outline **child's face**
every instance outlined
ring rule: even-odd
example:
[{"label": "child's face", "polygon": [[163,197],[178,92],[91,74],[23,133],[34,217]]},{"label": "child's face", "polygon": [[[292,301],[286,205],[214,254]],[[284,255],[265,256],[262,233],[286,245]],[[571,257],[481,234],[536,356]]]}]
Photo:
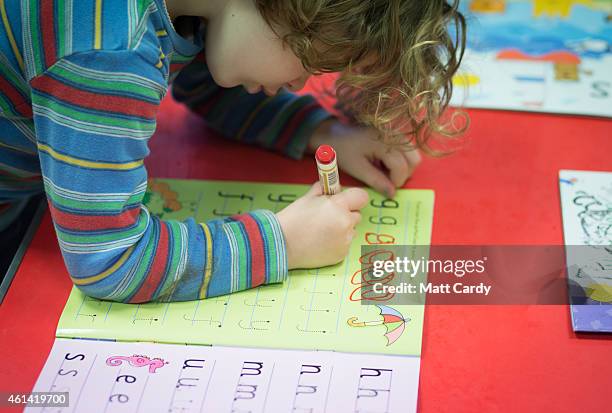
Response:
[{"label": "child's face", "polygon": [[251,94],[261,91],[274,95],[282,86],[292,90],[298,90],[302,88],[309,75],[298,58],[289,47],[284,46],[282,42],[265,21],[256,8],[252,0],[227,0],[223,9],[208,19],[206,41],[206,60],[215,82],[224,87],[244,86]]}]

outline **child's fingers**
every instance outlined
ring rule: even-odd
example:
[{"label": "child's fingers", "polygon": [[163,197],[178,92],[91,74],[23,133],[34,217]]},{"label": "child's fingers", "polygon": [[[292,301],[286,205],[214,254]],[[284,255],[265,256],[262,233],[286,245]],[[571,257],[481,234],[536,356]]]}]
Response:
[{"label": "child's fingers", "polygon": [[409,177],[412,171],[409,167],[407,158],[399,151],[394,149],[392,150],[387,150],[386,148],[382,147],[377,154],[379,158],[389,171],[389,178],[395,187],[401,187]]},{"label": "child's fingers", "polygon": [[409,177],[410,177],[416,168],[421,162],[421,155],[418,150],[413,150],[409,151],[403,151],[401,152],[405,159],[407,160],[409,169]]},{"label": "child's fingers", "polygon": [[363,208],[367,203],[369,198],[367,192],[360,188],[350,188],[338,194],[333,196],[334,200],[344,205],[351,211],[357,211]]},{"label": "child's fingers", "polygon": [[394,197],[395,191],[395,186],[391,180],[379,169],[374,166],[373,164],[366,160],[358,165],[359,174],[355,176],[378,192],[390,198]]},{"label": "child's fingers", "polygon": [[362,218],[361,213],[357,211],[351,211],[350,214],[353,225],[354,226],[358,225]]}]

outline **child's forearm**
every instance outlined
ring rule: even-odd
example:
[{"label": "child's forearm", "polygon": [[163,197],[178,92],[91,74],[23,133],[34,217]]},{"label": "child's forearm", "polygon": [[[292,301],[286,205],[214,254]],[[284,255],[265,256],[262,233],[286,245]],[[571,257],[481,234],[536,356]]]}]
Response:
[{"label": "child's forearm", "polygon": [[[51,213],[66,266],[75,285],[90,296],[120,302],[172,301],[189,300],[228,293],[283,280],[287,274],[284,240],[276,218],[271,212],[261,211],[199,225],[192,219],[184,222],[164,221],[150,215],[141,204],[147,187],[147,174],[142,160],[148,153],[147,141],[155,129],[155,121],[163,79],[161,73],[157,82],[126,73],[139,73],[150,69],[148,61],[128,54],[120,62],[116,52],[99,52],[72,56],[64,59],[31,82],[33,89],[32,97],[41,168]],[[117,67],[123,74],[112,73]]]},{"label": "child's forearm", "polygon": [[202,54],[182,70],[173,82],[172,92],[175,99],[186,104],[196,113],[204,117],[211,126],[224,136],[232,139],[254,144],[283,153],[287,156],[297,159],[301,158],[306,149],[307,143],[314,130],[322,121],[332,116],[310,96],[298,96],[288,92],[282,92],[274,96],[269,97],[262,93],[251,95],[241,86],[229,89],[218,86],[211,77]]}]

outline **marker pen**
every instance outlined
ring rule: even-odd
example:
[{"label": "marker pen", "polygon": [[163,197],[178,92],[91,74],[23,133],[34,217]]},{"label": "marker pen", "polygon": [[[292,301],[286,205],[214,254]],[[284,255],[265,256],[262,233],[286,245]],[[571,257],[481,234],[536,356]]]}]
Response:
[{"label": "marker pen", "polygon": [[339,193],[341,190],[338,169],[336,159],[336,154],[333,148],[328,145],[320,145],[316,151],[315,156],[320,180],[325,195],[333,195]]}]

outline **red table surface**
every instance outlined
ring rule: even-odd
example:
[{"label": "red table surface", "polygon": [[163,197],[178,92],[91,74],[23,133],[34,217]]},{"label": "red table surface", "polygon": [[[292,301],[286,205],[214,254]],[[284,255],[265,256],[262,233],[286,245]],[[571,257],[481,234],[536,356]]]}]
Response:
[{"label": "red table surface", "polygon": [[[612,336],[576,335],[571,328],[568,308],[564,306],[427,306],[425,316],[418,408],[420,412],[436,412],[611,411],[612,369]],[[468,144],[457,154],[441,159],[425,158],[406,188],[432,188],[436,192],[432,244],[546,244],[559,245],[563,244],[558,182],[558,169],[612,170],[612,124],[610,120],[554,115],[472,110]],[[0,308],[0,391],[30,392],[52,346],[56,326],[71,287],[47,213]],[[313,159],[294,161],[264,150],[221,139],[205,128],[203,122],[180,105],[167,98],[160,108],[158,130],[150,143],[151,155],[147,160],[150,176],[157,177],[299,183],[308,184],[317,179]],[[357,184],[344,175],[343,184]]]}]

